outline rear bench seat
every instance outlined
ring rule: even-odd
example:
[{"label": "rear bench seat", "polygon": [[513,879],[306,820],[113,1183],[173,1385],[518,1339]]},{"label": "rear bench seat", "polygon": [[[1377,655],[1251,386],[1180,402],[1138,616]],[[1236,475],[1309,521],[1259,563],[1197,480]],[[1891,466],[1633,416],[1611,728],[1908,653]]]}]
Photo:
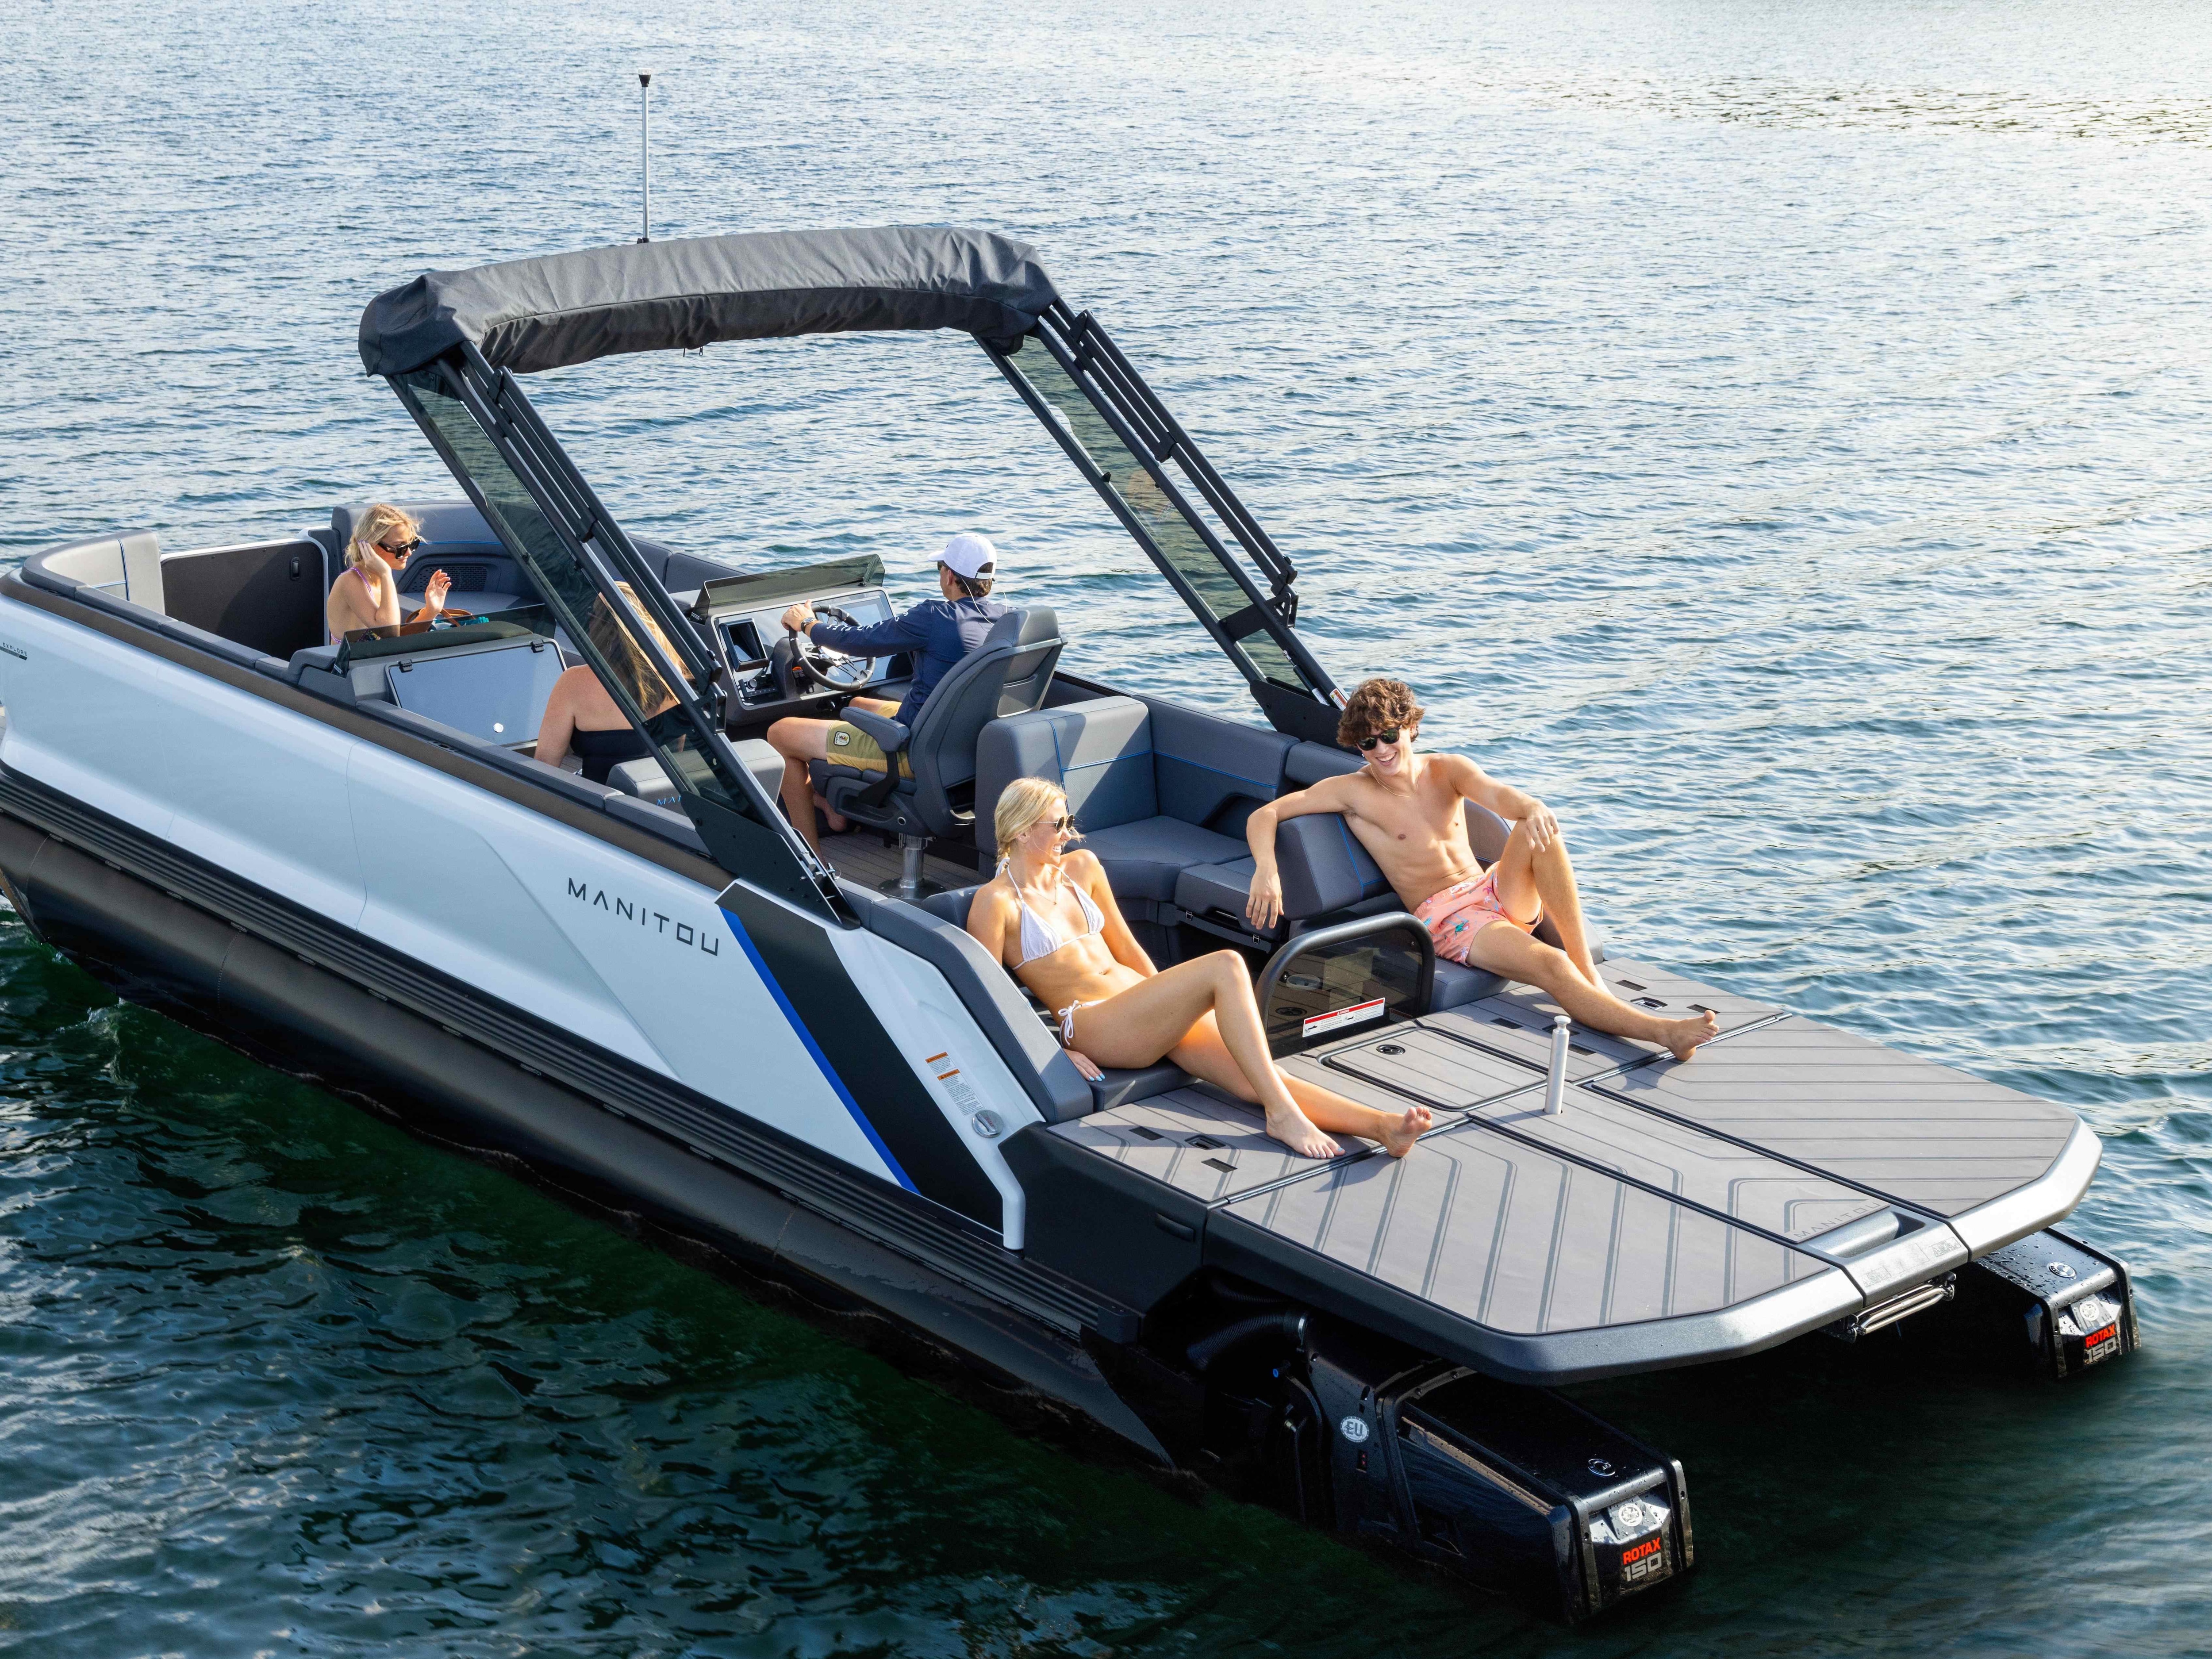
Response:
[{"label": "rear bench seat", "polygon": [[997,856],[989,811],[1006,785],[1021,775],[1048,778],[1064,788],[1086,848],[1101,859],[1115,894],[1135,920],[1154,920],[1158,905],[1173,902],[1183,872],[1243,857],[1243,829],[1250,811],[1279,794],[1292,738],[1148,699],[1114,695],[997,720],[984,728],[977,747],[977,842],[986,861]]},{"label": "rear bench seat", "polygon": [[[978,849],[993,858],[989,808],[1007,783],[1024,775],[1049,778],[1065,788],[1085,848],[1100,858],[1113,890],[1133,920],[1174,921],[1176,911],[1249,936],[1243,915],[1255,866],[1242,834],[1251,811],[1280,794],[1358,768],[1358,759],[1333,746],[1297,740],[1151,699],[1116,696],[1050,708],[992,722],[978,741]],[[1331,922],[1403,908],[1374,863],[1336,814],[1289,819],[1277,832],[1285,920],[1266,944]],[[1488,972],[1439,962],[1433,1007],[1451,1008],[1495,993],[1504,982]],[[1469,834],[1478,856],[1492,862],[1504,846],[1508,827],[1483,807],[1467,804]]]}]

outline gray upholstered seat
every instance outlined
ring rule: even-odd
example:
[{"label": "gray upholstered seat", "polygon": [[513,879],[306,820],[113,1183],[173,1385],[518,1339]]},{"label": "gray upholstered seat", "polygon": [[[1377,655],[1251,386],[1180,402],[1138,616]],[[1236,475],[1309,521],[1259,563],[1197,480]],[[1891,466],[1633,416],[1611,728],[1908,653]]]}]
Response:
[{"label": "gray upholstered seat", "polygon": [[[843,718],[876,738],[891,763],[888,773],[830,765],[821,771],[824,795],[835,811],[858,823],[898,835],[903,852],[901,896],[922,897],[921,860],[929,838],[963,836],[974,823],[978,735],[998,719],[1006,698],[1043,697],[1061,647],[1055,613],[1048,606],[1011,611],[995,623],[983,641],[939,680],[910,729],[897,721],[848,708]],[[899,756],[907,758],[911,775],[900,775]]]},{"label": "gray upholstered seat", "polygon": [[1163,815],[1085,832],[1080,844],[1099,858],[1117,896],[1157,902],[1176,898],[1180,880],[1188,870],[1234,856],[1243,847],[1243,842]]},{"label": "gray upholstered seat", "polygon": [[996,849],[988,830],[990,807],[1007,783],[1023,775],[1049,778],[1065,789],[1085,847],[1101,859],[1117,897],[1145,907],[1171,900],[1184,871],[1241,857],[1243,819],[1281,789],[1283,759],[1293,740],[1154,699],[1109,696],[1054,707],[998,722],[982,735],[977,757],[978,847],[987,856]]},{"label": "gray upholstered seat", "polygon": [[[1098,856],[1125,910],[1143,920],[1148,907],[1170,903],[1188,919],[1218,933],[1242,933],[1254,866],[1241,832],[1252,808],[1280,794],[1358,768],[1358,757],[1329,745],[1294,740],[1154,699],[1109,696],[994,722],[979,740],[976,786],[978,845],[988,856],[994,848],[988,830],[990,808],[1006,783],[1023,775],[1048,777],[1066,788],[1085,846]],[[1285,889],[1285,916],[1276,937],[1399,906],[1380,871],[1336,814],[1287,819],[1278,830],[1279,867]],[[1452,1008],[1495,993],[1505,981],[1485,971],[1444,961],[1437,964],[1433,1008]],[[1487,864],[1505,845],[1507,825],[1471,801],[1465,808],[1472,848]]]},{"label": "gray upholstered seat", "polygon": [[[472,502],[459,501],[393,502],[418,522],[424,545],[399,577],[402,593],[420,594],[434,570],[444,567],[453,579],[453,604],[482,614],[538,603],[537,592],[495,532]],[[732,574],[731,568],[683,553],[651,540],[633,537],[632,544],[654,573],[672,590],[695,589],[707,580]],[[334,507],[329,530],[310,532],[325,551],[326,587],[344,569],[344,550],[369,502]]]},{"label": "gray upholstered seat", "polygon": [[[528,592],[531,589],[503,544],[477,509],[466,501],[393,502],[417,521],[424,545],[401,577],[402,591],[419,592],[431,568],[428,560],[440,560],[483,567],[482,571],[468,573],[475,592]],[[340,505],[332,508],[329,531],[314,533],[325,551],[327,580],[334,582],[345,568],[345,550],[370,502]],[[408,581],[419,569],[422,574],[411,588]]]}]

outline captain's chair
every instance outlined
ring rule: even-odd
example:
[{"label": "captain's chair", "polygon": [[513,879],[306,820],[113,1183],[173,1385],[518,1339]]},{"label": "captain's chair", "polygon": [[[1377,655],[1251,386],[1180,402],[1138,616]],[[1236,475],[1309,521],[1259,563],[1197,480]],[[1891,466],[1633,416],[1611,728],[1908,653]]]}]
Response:
[{"label": "captain's chair", "polygon": [[[963,658],[933,687],[912,728],[896,720],[848,708],[841,717],[876,740],[885,755],[888,769],[881,774],[830,764],[822,771],[822,792],[834,811],[860,824],[898,835],[902,852],[902,873],[892,890],[902,899],[919,901],[933,890],[922,878],[923,858],[929,838],[957,836],[973,828],[976,739],[987,723],[1000,714],[1026,713],[1042,704],[1062,647],[1054,611],[1048,606],[1012,611],[996,622],[981,646]],[[900,775],[901,757],[908,761],[910,775]]]}]

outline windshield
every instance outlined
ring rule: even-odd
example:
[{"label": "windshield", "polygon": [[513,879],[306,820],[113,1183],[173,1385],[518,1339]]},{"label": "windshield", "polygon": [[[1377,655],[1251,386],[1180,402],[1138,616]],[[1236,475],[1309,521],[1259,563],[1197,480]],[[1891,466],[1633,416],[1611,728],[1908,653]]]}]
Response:
[{"label": "windshield", "polygon": [[[996,356],[1001,368],[1070,451],[1088,462],[1094,484],[1258,692],[1265,685],[1295,694],[1291,705],[1310,702],[1315,716],[1333,726],[1333,715],[1322,716],[1328,682],[1290,632],[1292,611],[1271,606],[1228,550],[1237,546],[1263,568],[1280,557],[1208,509],[1216,494],[1249,523],[1209,469],[1202,480],[1182,462],[1188,442],[1115,356],[1097,398],[1073,376],[1042,332],[1048,323],[1023,340],[1016,352]],[[1157,427],[1145,459],[1132,450],[1104,412],[1108,404],[1116,407],[1125,423]],[[1272,716],[1285,705],[1279,697],[1261,696]]]},{"label": "windshield", "polygon": [[341,673],[353,662],[419,651],[427,645],[447,646],[500,640],[554,636],[553,614],[543,605],[523,605],[479,613],[449,605],[441,616],[402,623],[397,626],[348,630],[342,638],[337,666]]},{"label": "windshield", "polygon": [[[705,659],[696,641],[681,651],[672,639],[690,636],[687,622],[666,627],[674,609],[664,588],[646,575],[636,587],[619,586],[606,568],[635,556],[510,380],[492,380],[479,362],[448,359],[391,380],[403,400],[539,591],[564,647],[586,659],[617,708],[642,734],[714,856],[732,874],[744,873],[814,906],[828,903],[835,884],[735,760],[710,710],[697,700]],[[677,705],[651,713],[639,705],[626,676],[610,661],[610,651],[647,666],[663,685],[680,680]],[[405,649],[406,640],[364,641],[364,648]],[[672,614],[649,626],[643,618],[656,608]],[[567,529],[549,517],[548,504],[561,513]],[[463,628],[507,626],[504,622],[463,624]],[[532,471],[529,483],[517,470],[518,462]]]}]

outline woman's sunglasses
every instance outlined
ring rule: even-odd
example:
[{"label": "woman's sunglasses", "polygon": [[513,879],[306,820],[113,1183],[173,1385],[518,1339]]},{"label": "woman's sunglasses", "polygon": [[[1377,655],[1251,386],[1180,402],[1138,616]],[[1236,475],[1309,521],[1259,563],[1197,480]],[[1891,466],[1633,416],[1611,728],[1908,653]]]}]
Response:
[{"label": "woman's sunglasses", "polygon": [[379,543],[379,549],[388,559],[403,562],[410,557],[422,544],[421,538],[410,538],[395,546],[387,543]]},{"label": "woman's sunglasses", "polygon": [[1068,814],[1040,821],[1056,833],[1064,835],[1073,832],[1074,826],[1073,817]]},{"label": "woman's sunglasses", "polygon": [[1380,744],[1397,744],[1401,739],[1401,728],[1392,727],[1376,734],[1371,735],[1359,741],[1358,747],[1362,752],[1370,752]]}]

